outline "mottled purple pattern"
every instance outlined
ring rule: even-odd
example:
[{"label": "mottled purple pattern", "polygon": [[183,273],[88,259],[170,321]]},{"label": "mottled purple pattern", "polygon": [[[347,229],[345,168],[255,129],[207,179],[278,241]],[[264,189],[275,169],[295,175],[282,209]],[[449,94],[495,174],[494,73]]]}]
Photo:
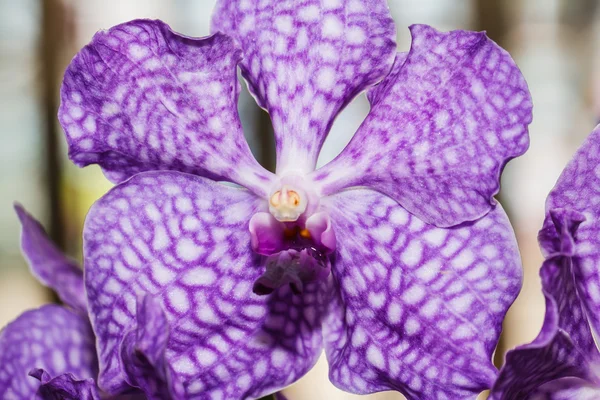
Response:
[{"label": "mottled purple pattern", "polygon": [[437,228],[418,219],[389,198],[372,190],[354,189],[322,200],[330,213],[336,232],[345,232],[338,243],[333,274],[340,287],[341,303],[324,325],[331,379],[339,388],[361,394],[385,390],[399,390],[410,399],[452,399],[472,397],[492,384],[497,374],[490,359],[497,343],[504,315],[520,289],[522,275],[517,245],[504,211],[498,205],[485,217],[475,223],[449,229]]},{"label": "mottled purple pattern", "polygon": [[390,75],[371,91],[372,110],[349,144],[335,160],[311,175],[320,191],[325,196],[351,186],[366,186],[387,194],[409,211],[428,223],[444,227],[479,218],[490,210],[494,203],[493,197],[498,191],[501,171],[507,161],[523,153],[528,147],[527,125],[531,122],[532,103],[524,78],[510,56],[482,33],[459,31],[441,33],[425,25],[411,26],[413,40],[409,56],[400,55]]},{"label": "mottled purple pattern", "polygon": [[138,172],[148,170],[177,170],[239,183],[260,193],[272,178],[272,174],[262,168],[253,157],[243,135],[237,111],[239,88],[235,67],[241,56],[230,38],[220,34],[201,39],[188,38],[175,33],[161,21],[137,20],[97,33],[89,44],[81,50],[68,67],[62,86],[59,118],[67,136],[70,157],[78,166],[98,163],[113,182],[120,182]]},{"label": "mottled purple pattern", "polygon": [[[551,227],[556,224],[551,215],[553,210],[561,209],[571,212],[577,212],[585,216],[585,221],[581,222],[576,231],[572,261],[572,272],[577,294],[587,314],[591,327],[598,333],[600,329],[600,247],[599,239],[600,235],[600,127],[597,127],[578,151],[562,173],[556,185],[549,195],[546,204],[547,215],[542,232],[556,232],[556,228]],[[551,245],[551,239],[545,236],[540,242],[543,251],[547,254],[555,250]]]},{"label": "mottled purple pattern", "polygon": [[64,255],[49,238],[41,225],[21,206],[17,204],[15,208],[22,225],[21,244],[22,252],[28,262],[31,271],[38,281],[54,290],[63,302],[82,314],[87,314],[86,302],[83,281],[83,272],[75,262]]},{"label": "mottled purple pattern", "polygon": [[294,296],[287,286],[270,296],[258,296],[252,293],[252,283],[265,271],[259,257],[250,249],[249,216],[267,207],[248,191],[215,183],[203,178],[175,172],[147,172],[135,176],[112,190],[91,208],[84,227],[86,284],[93,325],[97,335],[101,373],[99,387],[113,393],[124,387],[126,376],[120,355],[120,344],[126,333],[138,325],[138,303],[147,295],[153,296],[166,315],[170,329],[165,355],[170,377],[169,388],[177,398],[203,395],[214,399],[253,398],[275,392],[300,377],[316,362],[322,343],[320,323],[325,294],[314,284],[305,286],[304,296]]},{"label": "mottled purple pattern", "polygon": [[[599,249],[600,226],[598,219],[600,212],[600,129],[596,128],[564,170],[546,202],[546,220],[538,236],[541,248],[546,258],[540,272],[543,288],[547,298],[546,319],[539,336],[533,343],[519,347],[507,354],[506,362],[492,391],[492,399],[521,399],[526,395],[539,391],[536,398],[584,398],[590,393],[590,386],[600,389],[600,379],[598,375],[600,356],[593,338],[592,329],[597,329],[600,316],[600,254]],[[555,396],[544,392],[560,385],[558,381],[574,377],[584,380],[570,380],[570,387]],[[548,386],[554,380],[554,386]]]},{"label": "mottled purple pattern", "polygon": [[563,378],[548,383],[544,385],[532,396],[531,400],[596,400],[600,399],[600,388],[590,383],[577,378]]},{"label": "mottled purple pattern", "polygon": [[491,392],[490,400],[518,400],[527,399],[534,394],[542,384],[565,377],[577,377],[585,380],[592,379],[586,354],[576,347],[566,332],[559,328],[559,308],[553,298],[546,294],[546,314],[543,327],[539,335],[532,343],[521,346],[507,353],[505,363]]},{"label": "mottled purple pattern", "polygon": [[600,362],[600,355],[597,350],[583,306],[578,294],[576,283],[573,278],[572,259],[568,257],[560,256],[555,256],[546,260],[543,265],[540,272],[542,280],[542,285],[546,293],[553,298],[556,303],[559,321],[556,323],[570,338],[574,345],[590,359]]},{"label": "mottled purple pattern", "polygon": [[97,388],[93,379],[91,378],[80,380],[69,373],[62,374],[52,378],[44,369],[35,369],[30,372],[30,376],[38,379],[41,383],[38,393],[41,398],[45,400],[100,400]]},{"label": "mottled purple pattern", "polygon": [[319,151],[335,117],[344,106],[361,91],[382,79],[392,66],[395,50],[395,27],[385,0],[306,0],[301,2],[273,0],[219,0],[213,16],[213,29],[230,35],[238,40],[244,52],[244,57],[240,65],[251,91],[261,106],[269,111],[275,132],[277,151],[277,173],[293,170],[307,172],[314,170]]},{"label": "mottled purple pattern", "polygon": [[165,353],[170,332],[170,328],[165,314],[156,298],[146,295],[137,305],[135,328],[131,330],[125,335],[121,349],[121,355],[123,362],[123,366],[127,374],[127,380],[130,385],[141,389],[151,399],[169,399],[168,377]]},{"label": "mottled purple pattern", "polygon": [[54,305],[47,305],[38,309],[25,312],[19,317],[4,328],[0,333],[0,392],[5,400],[40,399],[44,398],[36,394],[40,385],[40,381],[28,375],[31,369],[44,369],[51,378],[69,372],[79,379],[95,378],[97,372],[93,333],[86,318],[62,307]]}]

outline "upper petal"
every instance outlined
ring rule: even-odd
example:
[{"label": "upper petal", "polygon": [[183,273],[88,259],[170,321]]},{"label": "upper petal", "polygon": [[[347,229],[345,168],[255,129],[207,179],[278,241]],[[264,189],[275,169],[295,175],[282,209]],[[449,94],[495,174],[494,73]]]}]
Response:
[{"label": "upper petal", "polygon": [[497,373],[490,359],[497,343],[505,313],[520,289],[522,274],[519,255],[513,232],[504,211],[498,205],[486,216],[476,222],[447,229],[427,225],[386,196],[367,189],[354,189],[322,200],[331,215],[335,232],[345,232],[338,236],[336,256],[332,271],[340,287],[338,315],[327,323],[326,345],[332,382],[341,388],[356,393],[366,393],[384,390],[399,390],[410,399],[474,398],[476,394],[491,386]]},{"label": "upper petal", "polygon": [[593,377],[587,357],[575,346],[567,333],[561,329],[558,324],[560,319],[557,304],[551,296],[545,294],[546,300],[546,313],[543,326],[538,336],[532,343],[521,346],[508,352],[503,366],[490,394],[490,400],[516,400],[527,399],[538,390],[541,386],[554,380],[566,377],[576,377],[589,382]]},{"label": "upper petal", "polygon": [[531,120],[532,103],[524,78],[510,56],[483,33],[460,31],[442,33],[424,25],[411,26],[413,40],[409,56],[399,55],[390,74],[370,93],[371,111],[351,141],[338,157],[312,175],[318,190],[325,196],[351,186],[366,186],[387,194],[425,222],[444,227],[479,218],[493,207],[493,196],[498,192],[500,174],[507,161],[523,153],[528,147],[527,127]]},{"label": "upper petal", "polygon": [[42,284],[52,288],[63,302],[82,314],[87,315],[86,301],[83,280],[83,271],[75,262],[64,255],[49,238],[40,223],[31,216],[21,205],[15,204],[15,209],[22,225],[21,244],[22,251],[30,267],[32,273]]},{"label": "upper petal", "polygon": [[[569,255],[572,263],[572,278],[577,289],[577,294],[592,327],[596,332],[600,334],[600,166],[600,125],[590,135],[576,153],[561,175],[546,201],[546,218],[539,236],[541,246],[544,253],[550,255],[558,251],[557,247],[558,243],[567,244],[572,240],[572,251]],[[557,214],[568,217],[565,223],[578,223],[575,230],[566,229],[566,235],[562,231]]]},{"label": "upper petal", "polygon": [[[252,291],[253,282],[265,271],[258,256],[252,251],[248,226],[251,215],[267,208],[267,203],[246,190],[219,184],[203,178],[175,172],[145,172],[116,187],[94,205],[88,215],[84,229],[84,255],[88,298],[100,356],[100,387],[111,393],[117,393],[133,377],[123,364],[132,354],[126,349],[132,342],[148,362],[142,368],[153,367],[160,379],[168,377],[168,388],[175,399],[204,395],[230,399],[259,397],[276,391],[303,375],[315,363],[321,348],[320,320],[322,313],[323,296],[316,285],[306,287],[304,296],[294,296],[287,288],[268,296],[257,296]],[[139,305],[148,295],[154,300],[153,304]],[[164,361],[160,359],[161,347],[165,340]],[[145,329],[143,325],[149,323],[156,327]]]},{"label": "upper petal", "polygon": [[213,17],[213,29],[229,34],[238,40],[244,52],[244,58],[240,64],[250,90],[260,105],[270,113],[274,127],[277,150],[277,170],[279,174],[293,170],[303,173],[313,170],[321,147],[336,115],[358,93],[382,79],[392,66],[395,50],[395,27],[385,0],[324,1],[308,0],[301,3],[276,0],[218,0]]},{"label": "upper petal", "polygon": [[60,306],[54,305],[47,305],[38,309],[25,312],[14,321],[7,325],[0,333],[0,392],[5,398],[26,399],[34,398],[40,386],[40,381],[28,375],[32,369],[43,369],[51,378],[68,372],[78,379],[95,378],[97,373],[97,363],[94,345],[94,336],[86,318]]},{"label": "upper petal", "polygon": [[199,39],[182,36],[174,32],[162,21],[134,20],[97,33],[89,44],[76,55],[66,71],[61,92],[59,118],[67,137],[70,158],[79,166],[98,163],[113,182],[121,182],[139,171],[154,170],[179,170],[217,179],[236,182],[258,193],[264,191],[262,184],[270,182],[272,174],[262,168],[253,157],[243,135],[237,109],[239,89],[236,72],[236,67],[241,55],[230,38],[221,34]]}]

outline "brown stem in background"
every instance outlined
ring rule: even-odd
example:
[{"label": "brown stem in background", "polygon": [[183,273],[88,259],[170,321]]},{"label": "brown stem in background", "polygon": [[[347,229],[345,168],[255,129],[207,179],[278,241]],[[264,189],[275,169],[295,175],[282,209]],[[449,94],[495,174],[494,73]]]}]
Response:
[{"label": "brown stem in background", "polygon": [[[39,56],[40,73],[38,77],[40,90],[40,107],[43,111],[42,138],[43,154],[44,159],[42,164],[46,196],[49,213],[48,233],[52,240],[64,251],[66,246],[65,242],[63,204],[61,193],[61,182],[62,172],[57,115],[59,103],[59,85],[61,72],[60,67],[60,56],[66,44],[66,38],[74,36],[68,32],[69,23],[67,9],[61,0],[40,0],[41,14],[41,25],[39,41]],[[53,291],[49,291],[55,303],[61,302]]]},{"label": "brown stem in background", "polygon": [[475,10],[475,17],[474,19],[476,24],[475,29],[479,31],[484,30],[486,31],[488,36],[502,47],[505,48],[506,43],[505,42],[509,22],[508,21],[507,4],[506,0],[475,0],[474,4]]},{"label": "brown stem in background", "polygon": [[65,5],[59,0],[41,0],[41,28],[39,42],[39,57],[41,68],[40,76],[41,104],[43,111],[43,121],[44,179],[49,209],[48,233],[52,239],[61,249],[65,250],[65,236],[63,230],[63,212],[60,186],[61,180],[61,164],[59,140],[59,133],[57,127],[57,113],[59,102],[59,90],[58,85],[60,72],[58,68],[60,55],[65,43],[67,22]]}]

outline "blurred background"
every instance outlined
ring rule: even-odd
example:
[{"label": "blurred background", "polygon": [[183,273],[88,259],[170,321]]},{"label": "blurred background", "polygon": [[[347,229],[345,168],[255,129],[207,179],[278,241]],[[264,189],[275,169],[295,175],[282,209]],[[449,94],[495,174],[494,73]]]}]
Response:
[{"label": "blurred background", "polygon": [[[177,31],[190,36],[207,36],[213,0],[0,0],[0,185],[0,327],[25,310],[54,300],[49,292],[32,279],[19,252],[19,224],[11,205],[17,200],[42,221],[55,241],[73,257],[80,258],[82,224],[88,207],[111,186],[97,167],[77,169],[67,160],[65,142],[56,118],[62,74],[77,50],[87,43],[96,31],[135,18],[161,18]],[[537,273],[541,258],[535,237],[543,219],[545,198],[565,164],[600,118],[600,21],[599,0],[388,0],[397,26],[399,50],[409,50],[410,38],[407,27],[413,23],[427,23],[441,30],[460,29],[486,30],[489,36],[510,52],[527,79],[534,100],[534,121],[530,128],[531,148],[526,155],[510,163],[504,173],[500,200],[507,210],[517,233],[525,270],[524,290],[509,312],[496,360],[500,364],[507,349],[533,339],[541,326],[544,307]],[[255,156],[267,167],[274,168],[273,145],[268,117],[245,91],[240,98],[239,107],[245,131]],[[319,161],[321,165],[335,157],[348,141],[368,111],[367,100],[362,96],[352,103],[336,121]],[[327,380],[326,363],[321,362],[311,373],[286,391],[291,399],[349,399],[357,397],[337,391]],[[382,393],[369,397],[375,399],[401,399],[396,393]]]}]

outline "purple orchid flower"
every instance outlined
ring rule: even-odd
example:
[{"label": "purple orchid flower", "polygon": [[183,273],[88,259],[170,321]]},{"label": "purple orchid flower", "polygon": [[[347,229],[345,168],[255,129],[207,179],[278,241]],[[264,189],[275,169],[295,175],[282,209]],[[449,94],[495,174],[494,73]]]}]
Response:
[{"label": "purple orchid flower", "polygon": [[[313,366],[324,346],[329,361],[331,382],[345,391],[363,394],[397,389],[409,398],[467,398],[492,385],[497,373],[491,362],[505,312],[520,290],[521,268],[514,235],[504,212],[493,199],[504,163],[526,151],[532,103],[524,79],[510,56],[482,33],[459,31],[441,33],[425,25],[411,27],[413,42],[409,54],[396,54],[394,24],[384,0],[280,2],[220,0],[213,18],[215,34],[199,40],[178,35],[160,21],[137,20],[100,32],[74,59],[65,73],[59,117],[67,136],[70,158],[80,166],[97,163],[117,186],[90,208],[84,228],[84,260],[88,301],[99,352],[99,386],[113,395],[130,386],[167,388],[172,399],[246,399],[274,392],[298,379]],[[240,87],[235,75],[238,64],[258,104],[270,113],[277,138],[277,174],[264,170],[250,154],[236,109]],[[336,116],[358,93],[368,89],[372,110],[345,150],[333,162],[314,172],[317,155]],[[129,367],[131,348],[143,349],[148,368],[136,371]],[[166,315],[166,327],[158,332],[147,327],[148,315]],[[154,300],[141,314],[139,303],[150,297]]]},{"label": "purple orchid flower", "polygon": [[[33,399],[54,400],[100,400],[100,393],[95,382],[98,372],[98,363],[94,342],[95,338],[87,316],[87,312],[82,271],[74,262],[63,255],[48,238],[41,225],[20,206],[16,204],[15,208],[22,224],[22,251],[28,262],[32,273],[41,283],[55,290],[66,306],[48,305],[24,313],[4,328],[0,333],[0,391],[2,399],[11,400]],[[131,396],[101,397],[105,399],[133,400],[146,398],[133,394]]]},{"label": "purple orchid flower", "polygon": [[600,332],[600,256],[598,242],[600,235],[598,220],[600,213],[600,125],[587,139],[564,170],[547,199],[546,206],[546,217],[538,238],[545,260],[540,271],[543,290],[546,300],[546,314],[543,326],[538,336],[532,343],[521,346],[507,353],[505,364],[493,389],[491,398],[496,400],[503,399],[600,399],[600,353],[594,341],[593,332]]}]

